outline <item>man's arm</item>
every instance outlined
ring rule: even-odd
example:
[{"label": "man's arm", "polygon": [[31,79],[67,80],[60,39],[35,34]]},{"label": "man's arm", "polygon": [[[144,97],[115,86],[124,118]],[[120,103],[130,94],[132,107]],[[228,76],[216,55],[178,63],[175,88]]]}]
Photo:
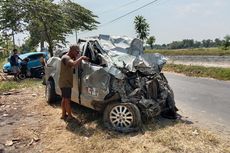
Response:
[{"label": "man's arm", "polygon": [[68,60],[67,65],[72,67],[77,66],[79,65],[82,60],[89,60],[89,58],[85,56],[81,56],[81,57],[74,61],[72,60]]}]

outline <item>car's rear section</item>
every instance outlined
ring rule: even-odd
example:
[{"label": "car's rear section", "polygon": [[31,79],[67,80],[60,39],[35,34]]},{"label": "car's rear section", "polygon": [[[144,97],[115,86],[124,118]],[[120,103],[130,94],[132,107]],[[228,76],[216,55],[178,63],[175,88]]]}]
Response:
[{"label": "car's rear section", "polygon": [[46,92],[45,90],[46,99],[48,103],[52,103],[56,101],[57,99],[57,94],[61,95],[60,94],[60,89],[58,87],[58,82],[60,70],[60,60],[62,60],[58,57],[53,57],[48,60],[46,65],[45,68],[45,76]]}]

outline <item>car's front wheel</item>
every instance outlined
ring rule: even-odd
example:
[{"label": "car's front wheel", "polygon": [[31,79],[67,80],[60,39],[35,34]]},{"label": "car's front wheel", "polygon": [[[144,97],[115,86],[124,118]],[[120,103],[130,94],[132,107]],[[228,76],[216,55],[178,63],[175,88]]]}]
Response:
[{"label": "car's front wheel", "polygon": [[52,80],[48,80],[46,84],[46,92],[45,93],[46,101],[50,104],[55,102],[57,96],[56,95],[54,83]]},{"label": "car's front wheel", "polygon": [[130,132],[138,130],[141,126],[141,119],[140,112],[137,106],[131,103],[110,103],[105,109],[103,118],[104,122],[104,124],[107,128],[115,130],[121,132]]},{"label": "car's front wheel", "polygon": [[19,73],[18,76],[19,79],[22,80],[26,79],[26,75],[23,73]]}]

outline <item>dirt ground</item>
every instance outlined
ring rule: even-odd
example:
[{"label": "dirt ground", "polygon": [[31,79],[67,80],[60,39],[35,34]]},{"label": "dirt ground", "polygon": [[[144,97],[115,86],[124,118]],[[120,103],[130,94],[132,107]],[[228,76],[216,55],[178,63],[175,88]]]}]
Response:
[{"label": "dirt ground", "polygon": [[70,122],[66,122],[60,119],[61,114],[60,103],[49,105],[45,102],[44,91],[44,86],[40,85],[39,86],[30,88],[25,88],[18,90],[13,90],[4,93],[0,93],[0,153],[5,152],[20,152],[24,153],[31,152],[35,153],[44,152],[71,152],[75,152],[85,153],[90,152],[94,153],[111,152],[118,153],[123,152],[127,153],[130,152],[135,153],[144,152],[148,153],[161,152],[167,153],[176,152],[192,152],[196,153],[201,152],[217,152],[226,153],[230,152],[230,144],[228,139],[208,131],[193,126],[190,121],[182,120],[173,121],[160,118],[157,118],[149,123],[144,125],[142,131],[128,134],[118,133],[104,128],[102,122],[102,114],[75,104],[73,104],[73,108],[75,120]]}]

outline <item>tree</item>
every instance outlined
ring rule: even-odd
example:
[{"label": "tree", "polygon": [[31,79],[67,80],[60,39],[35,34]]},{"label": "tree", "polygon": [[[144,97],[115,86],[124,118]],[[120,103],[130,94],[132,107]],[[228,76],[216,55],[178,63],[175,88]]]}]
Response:
[{"label": "tree", "polygon": [[91,30],[96,28],[96,24],[100,23],[95,20],[96,16],[92,14],[92,12],[77,4],[67,0],[68,1],[62,1],[62,3],[58,4],[53,3],[49,1],[37,0],[35,1],[25,0],[23,1],[27,1],[30,14],[30,20],[32,17],[32,19],[29,25],[30,29],[30,33],[33,38],[31,39],[35,41],[36,41],[36,38],[43,38],[43,40],[47,41],[49,45],[49,51],[52,57],[53,55],[53,47],[59,42],[64,44],[66,43],[66,39],[65,38],[67,35],[72,33],[74,29],[81,30]]},{"label": "tree", "polygon": [[213,41],[215,41],[215,47],[218,47],[222,45],[222,41],[218,38],[217,38]]},{"label": "tree", "polygon": [[[65,39],[67,35],[72,33],[74,29],[81,30],[91,30],[96,28],[98,23],[95,19],[97,16],[93,15],[93,13],[89,10],[88,10],[81,6],[68,0],[62,1],[58,4],[53,2],[53,0],[12,0],[7,2],[14,6],[14,5],[20,8],[20,18],[16,21],[21,21],[18,23],[24,23],[26,29],[30,34],[31,40],[34,44],[46,41],[49,45],[49,51],[52,57],[53,55],[53,48],[57,43],[61,43],[65,44],[67,39]],[[2,16],[0,16],[0,21],[5,18]],[[1,3],[0,7],[5,5]],[[16,17],[17,15],[11,15]],[[5,29],[2,26],[1,29]],[[12,20],[9,18],[10,22]]]},{"label": "tree", "polygon": [[153,45],[155,42],[155,37],[154,36],[150,36],[147,40],[147,42],[146,43],[150,45],[151,49],[153,49]]},{"label": "tree", "polygon": [[200,48],[202,44],[200,41],[195,41],[194,44],[194,48]]},{"label": "tree", "polygon": [[137,37],[141,39],[143,42],[148,37],[150,29],[149,30],[149,25],[146,21],[146,19],[142,16],[136,16],[134,20],[135,29],[137,34]]},{"label": "tree", "polygon": [[183,40],[182,41],[182,45],[183,47],[181,48],[193,48],[194,46],[194,40],[192,39],[185,39]]},{"label": "tree", "polygon": [[224,41],[223,46],[226,51],[230,45],[230,35],[226,35],[224,38]]},{"label": "tree", "polygon": [[0,9],[1,7],[0,16],[0,30],[8,36],[12,36],[13,40],[13,45],[15,49],[15,41],[14,36],[15,34],[20,32],[23,31],[24,23],[22,19],[24,14],[23,13],[21,10],[20,6],[18,4],[17,0],[9,0],[11,1],[5,0],[1,0],[0,3]]}]

